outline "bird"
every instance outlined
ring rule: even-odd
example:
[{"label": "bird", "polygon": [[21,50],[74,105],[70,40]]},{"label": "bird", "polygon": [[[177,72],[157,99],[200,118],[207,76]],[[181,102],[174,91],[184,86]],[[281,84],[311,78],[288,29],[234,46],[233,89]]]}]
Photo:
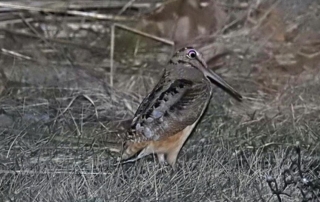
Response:
[{"label": "bird", "polygon": [[172,168],[176,168],[176,163],[179,152],[204,113],[212,96],[214,85],[220,88],[237,100],[241,102],[244,98],[218,75],[209,69],[203,57],[197,50],[192,47],[185,47],[176,51],[164,68],[161,78],[150,93],[143,99],[136,111],[126,135],[121,156],[119,159],[122,163],[134,162],[148,155],[155,154],[158,158],[159,164],[164,164],[168,163]]}]

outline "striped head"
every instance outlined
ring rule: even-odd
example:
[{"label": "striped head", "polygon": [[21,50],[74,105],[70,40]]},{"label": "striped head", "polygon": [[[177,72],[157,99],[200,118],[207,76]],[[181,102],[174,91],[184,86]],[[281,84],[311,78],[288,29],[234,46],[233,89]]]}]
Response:
[{"label": "striped head", "polygon": [[172,57],[169,62],[170,64],[177,65],[184,65],[190,67],[192,67],[200,71],[204,76],[204,77],[212,83],[216,85],[228,93],[233,97],[239,101],[243,100],[242,99],[242,96],[237,92],[226,82],[218,75],[214,72],[209,69],[204,59],[200,53],[198,51],[191,47],[186,47],[177,51]]}]

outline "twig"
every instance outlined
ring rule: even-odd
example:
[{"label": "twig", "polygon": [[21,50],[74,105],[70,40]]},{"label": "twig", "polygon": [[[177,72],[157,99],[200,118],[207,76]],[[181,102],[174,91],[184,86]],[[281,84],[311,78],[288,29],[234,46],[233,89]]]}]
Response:
[{"label": "twig", "polygon": [[10,152],[14,144],[20,136],[21,135],[21,137],[22,137],[28,133],[26,132],[25,131],[23,135],[20,134],[22,134],[23,131],[21,131],[14,139],[10,145],[9,148],[7,152],[7,156],[5,157],[9,158]]},{"label": "twig", "polygon": [[[21,23],[21,19],[10,19],[6,20],[1,20],[0,23],[0,27],[3,28],[7,27],[8,25],[13,24]],[[34,20],[34,18],[32,17],[27,18],[23,19],[27,22],[35,21]]]},{"label": "twig", "polygon": [[[25,25],[40,39],[54,50],[57,52],[59,52],[55,46],[54,45],[54,44],[49,43],[49,41],[34,28],[29,22],[30,21],[26,21],[23,15],[19,14],[20,17]],[[69,54],[62,54],[69,63],[72,64],[72,59],[67,55]]]},{"label": "twig", "polygon": [[80,130],[76,122],[74,117],[70,111],[69,112],[69,113],[74,124],[77,132],[78,137],[79,137],[83,134],[82,133],[81,131],[83,130]]},{"label": "twig", "polygon": [[41,8],[14,3],[0,2],[0,7],[4,7],[8,8],[25,10],[32,11],[42,12],[49,13],[65,13],[70,15],[86,17],[95,18],[93,19],[107,20],[124,21],[133,20],[133,18],[132,17],[120,16],[110,15],[100,14],[89,12],[78,11],[74,10],[56,9],[45,8]]},{"label": "twig", "polygon": [[157,36],[146,33],[133,28],[131,28],[127,26],[116,23],[114,25],[117,27],[122,29],[125,30],[129,31],[142,36],[152,39],[156,41],[162,42],[162,43],[173,46],[174,44],[175,43],[171,40],[165,39],[166,38],[157,37]]},{"label": "twig", "polygon": [[135,1],[136,0],[131,0],[127,2],[118,13],[118,15],[120,15],[128,9],[126,8],[129,8]]},{"label": "twig", "polygon": [[111,29],[110,46],[110,86],[113,87],[113,80],[114,68],[113,64],[114,54],[114,48],[115,42],[114,44],[115,32],[115,25],[113,24],[111,25]]},{"label": "twig", "polygon": [[95,114],[98,119],[98,113],[96,109],[95,105],[93,101],[89,96],[85,95],[78,95],[76,96],[71,100],[67,106],[58,116],[59,117],[63,115],[71,106],[73,104],[75,100],[81,96],[85,98],[94,106],[95,110]]},{"label": "twig", "polygon": [[9,50],[2,48],[1,47],[1,52],[5,54],[17,57],[23,59],[30,60],[34,60],[30,57],[25,55],[23,55],[14,51]]},{"label": "twig", "polygon": [[55,170],[43,171],[34,170],[36,171],[30,170],[0,170],[0,173],[3,174],[18,174],[29,175],[31,174],[36,175],[34,174],[43,175],[52,174],[56,175],[59,174],[64,175],[62,174],[73,175],[80,175],[78,174],[85,175],[108,175],[111,173],[101,172],[93,172],[71,171],[59,171]]},{"label": "twig", "polygon": [[[69,41],[58,39],[44,38],[47,40],[51,42],[53,42],[63,44],[76,46],[81,48],[90,49],[96,49],[96,51],[102,52],[107,50],[106,48],[94,46],[90,46],[83,44],[81,44]],[[4,28],[0,28],[0,31],[4,31],[13,34],[20,35],[25,37],[36,38],[38,39],[40,37],[34,34],[26,33],[19,32]]]},{"label": "twig", "polygon": [[217,31],[214,35],[217,35],[218,33],[222,33],[222,34],[227,30],[238,23],[244,20],[244,19],[248,16],[245,15],[241,16],[241,17],[234,20],[228,24],[223,27],[222,29]]},{"label": "twig", "polygon": [[320,55],[320,51],[315,53],[309,54],[304,53],[300,51],[297,53],[297,54],[302,56],[308,59],[312,59],[319,56]]},{"label": "twig", "polygon": [[124,30],[135,33],[136,34],[161,42],[165,44],[173,46],[174,44],[174,42],[170,40],[169,40],[149,34],[127,26],[115,23],[111,25],[111,29],[110,46],[110,84],[111,88],[113,86],[114,74],[115,73],[114,66],[113,61],[114,63],[114,55],[115,37],[115,28],[117,27]]},{"label": "twig", "polygon": [[[123,8],[127,3],[126,1],[112,0],[104,1],[106,0],[96,0],[92,3],[89,4],[87,0],[67,1],[45,0],[47,1],[39,0],[33,0],[31,3],[27,4],[22,4],[21,1],[19,3],[23,5],[37,5],[37,7],[42,8],[47,8],[49,7],[64,10],[69,9],[78,10],[82,10],[86,9],[87,10],[91,9],[93,10],[106,8],[109,9],[114,9]],[[163,4],[164,3],[158,2],[157,3],[151,2],[135,2],[137,3],[133,3],[129,6],[132,8],[139,9],[149,9],[153,6],[157,7]],[[7,10],[0,10],[0,12],[3,11],[9,11]]]},{"label": "twig", "polygon": [[249,4],[247,3],[230,4],[222,3],[220,2],[217,4],[223,7],[238,9],[247,9],[249,6]]},{"label": "twig", "polygon": [[266,19],[272,11],[280,2],[279,0],[277,1],[271,6],[269,8],[258,21],[254,28],[252,29],[258,29],[261,25]]}]

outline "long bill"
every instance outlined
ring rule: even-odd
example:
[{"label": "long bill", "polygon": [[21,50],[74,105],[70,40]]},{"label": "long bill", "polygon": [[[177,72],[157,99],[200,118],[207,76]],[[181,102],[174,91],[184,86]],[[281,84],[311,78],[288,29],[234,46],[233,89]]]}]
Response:
[{"label": "long bill", "polygon": [[241,102],[243,98],[239,93],[235,90],[225,81],[218,75],[209,69],[205,67],[201,67],[202,71],[206,78],[211,81],[211,82],[219,87],[225,91],[230,95],[237,100]]}]

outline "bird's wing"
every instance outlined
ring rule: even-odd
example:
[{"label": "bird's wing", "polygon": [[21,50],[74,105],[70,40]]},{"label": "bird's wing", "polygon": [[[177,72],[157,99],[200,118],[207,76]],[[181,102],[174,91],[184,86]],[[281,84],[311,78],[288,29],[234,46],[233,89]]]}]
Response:
[{"label": "bird's wing", "polygon": [[171,80],[164,74],[159,82],[150,94],[143,100],[136,113],[131,126],[132,136],[131,141],[138,141],[159,140],[170,135],[174,135],[195,122],[202,113],[210,96],[210,85],[208,85],[204,82],[198,82],[196,83],[192,81],[184,79],[177,79]]}]

